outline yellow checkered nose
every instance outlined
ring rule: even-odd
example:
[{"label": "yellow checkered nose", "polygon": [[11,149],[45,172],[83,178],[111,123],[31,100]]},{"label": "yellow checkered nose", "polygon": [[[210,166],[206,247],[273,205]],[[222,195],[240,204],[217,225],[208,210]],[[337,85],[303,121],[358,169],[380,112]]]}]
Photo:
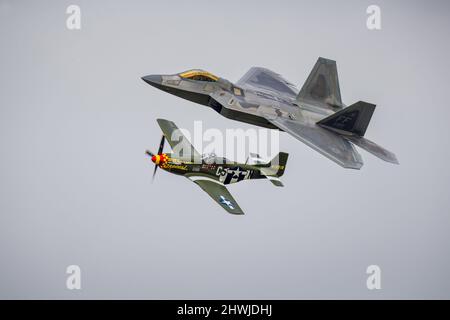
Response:
[{"label": "yellow checkered nose", "polygon": [[167,162],[168,158],[166,154],[159,154],[157,155],[153,155],[151,159],[156,165],[160,165],[166,162]]}]

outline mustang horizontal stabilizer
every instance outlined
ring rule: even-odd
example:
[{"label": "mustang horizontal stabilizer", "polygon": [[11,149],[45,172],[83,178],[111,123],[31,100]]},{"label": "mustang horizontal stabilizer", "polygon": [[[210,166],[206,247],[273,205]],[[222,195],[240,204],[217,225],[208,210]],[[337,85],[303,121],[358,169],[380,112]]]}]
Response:
[{"label": "mustang horizontal stabilizer", "polygon": [[285,186],[279,178],[283,175],[285,170],[288,158],[288,153],[280,152],[269,162],[265,164],[256,165],[260,170],[261,174],[266,175],[264,176],[276,186],[281,187]]},{"label": "mustang horizontal stabilizer", "polygon": [[302,88],[297,96],[297,100],[304,103],[311,104],[330,109],[341,108],[343,107],[341,97],[339,84],[336,63],[335,61],[319,57]]},{"label": "mustang horizontal stabilizer", "polygon": [[317,124],[325,128],[333,130],[341,134],[347,135],[351,135],[364,136],[365,133],[368,126],[373,113],[375,109],[375,105],[363,101],[359,101],[346,108],[339,111],[317,122]]},{"label": "mustang horizontal stabilizer", "polygon": [[274,176],[267,175],[266,178],[274,185],[278,187],[284,187],[284,185],[280,179],[278,177]]},{"label": "mustang horizontal stabilizer", "polygon": [[214,200],[228,212],[232,214],[240,215],[244,214],[244,213],[235,200],[224,185],[218,181],[210,178],[206,176],[196,175],[186,175],[189,179],[198,185]]},{"label": "mustang horizontal stabilizer", "polygon": [[261,171],[263,173],[266,175],[276,176],[277,177],[281,177],[284,173],[286,166],[288,158],[288,153],[283,152],[279,152],[270,162],[263,164],[256,165]]},{"label": "mustang horizontal stabilizer", "polygon": [[256,164],[262,164],[265,162],[262,159],[259,154],[251,153],[250,153],[246,160],[245,164],[255,165]]}]

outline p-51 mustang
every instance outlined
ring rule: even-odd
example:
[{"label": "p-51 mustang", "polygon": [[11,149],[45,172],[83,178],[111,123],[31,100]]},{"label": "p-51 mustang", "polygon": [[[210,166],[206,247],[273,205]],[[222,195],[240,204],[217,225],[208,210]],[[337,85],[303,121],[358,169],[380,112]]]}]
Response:
[{"label": "p-51 mustang", "polygon": [[[232,214],[244,214],[242,210],[227,189],[226,185],[245,180],[258,179],[267,179],[276,186],[284,186],[279,178],[284,174],[288,156],[288,154],[281,152],[271,161],[263,164],[257,155],[253,163],[249,163],[249,158],[245,164],[233,162],[224,158],[217,157],[213,154],[202,156],[198,153],[182,133],[173,122],[159,118],[157,121],[162,130],[163,134],[157,154],[147,151],[146,152],[155,164],[153,178],[158,168],[176,174],[184,176],[198,185],[212,198],[228,212]],[[177,150],[177,153],[163,153],[165,139],[167,140],[173,151]]]},{"label": "p-51 mustang", "polygon": [[202,70],[193,70],[171,75],[150,75],[141,78],[147,83],[164,91],[199,104],[208,106],[227,118],[273,129],[285,131],[304,143],[345,168],[360,169],[363,164],[362,158],[353,145],[357,146],[386,161],[398,164],[396,155],[364,137],[368,125],[376,105],[361,101],[348,106],[344,105],[341,98],[336,62],[320,57],[300,91],[278,74],[265,68],[253,67],[235,84]]}]

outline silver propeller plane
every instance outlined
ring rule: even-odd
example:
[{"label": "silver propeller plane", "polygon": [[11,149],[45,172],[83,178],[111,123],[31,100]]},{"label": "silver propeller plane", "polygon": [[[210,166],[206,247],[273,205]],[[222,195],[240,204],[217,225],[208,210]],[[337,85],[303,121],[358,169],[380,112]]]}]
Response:
[{"label": "silver propeller plane", "polygon": [[285,131],[338,164],[345,168],[360,169],[364,163],[354,144],[385,161],[398,164],[398,160],[394,154],[364,137],[372,115],[375,109],[375,104],[360,101],[348,106],[344,105],[341,99],[336,63],[335,61],[320,57],[300,91],[291,83],[278,74],[265,68],[252,67],[238,82],[234,83],[202,70],[192,70],[171,75],[152,75],[141,77],[145,82],[161,90],[188,100],[210,107],[227,118],[263,127]]}]

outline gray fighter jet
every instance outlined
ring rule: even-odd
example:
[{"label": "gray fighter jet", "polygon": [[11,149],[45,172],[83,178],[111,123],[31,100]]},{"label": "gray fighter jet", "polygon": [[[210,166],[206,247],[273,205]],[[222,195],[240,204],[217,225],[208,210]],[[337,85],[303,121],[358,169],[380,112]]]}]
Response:
[{"label": "gray fighter jet", "polygon": [[364,137],[368,125],[376,105],[361,101],[348,106],[342,103],[336,65],[335,61],[320,57],[300,91],[292,84],[276,73],[265,68],[253,67],[235,84],[229,81],[202,70],[193,70],[171,75],[152,75],[141,77],[145,82],[159,89],[191,101],[210,107],[227,118],[273,129],[283,130],[345,168],[360,169],[363,164],[362,158],[353,145],[357,146],[388,162],[399,164],[394,154]]}]

